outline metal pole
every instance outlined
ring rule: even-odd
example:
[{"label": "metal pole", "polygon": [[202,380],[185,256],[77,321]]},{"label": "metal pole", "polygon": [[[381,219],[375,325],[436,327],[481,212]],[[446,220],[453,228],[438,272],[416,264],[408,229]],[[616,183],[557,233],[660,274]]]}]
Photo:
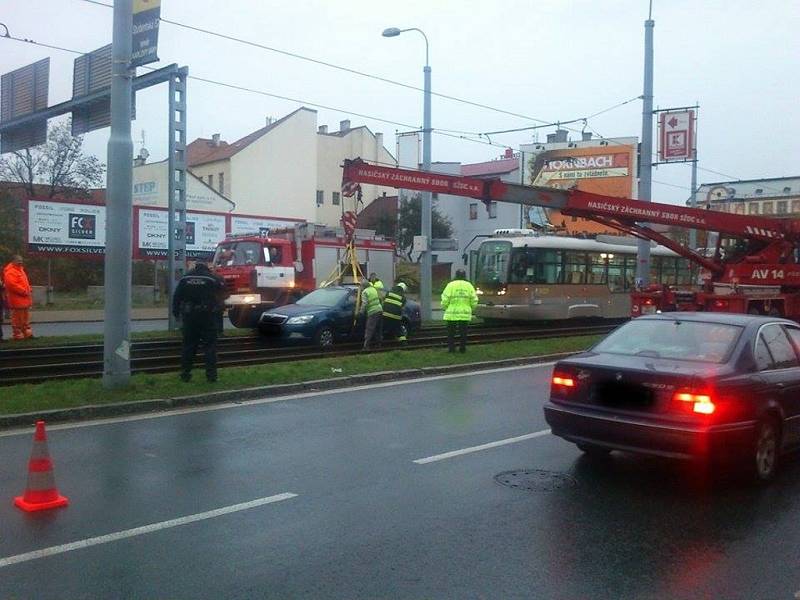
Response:
[{"label": "metal pole", "polygon": [[[168,185],[168,275],[167,279],[168,307],[172,306],[172,299],[177,283],[186,271],[186,137],[187,129],[186,81],[189,70],[184,66],[169,78],[169,113],[168,170],[169,174]],[[172,331],[178,328],[179,323],[172,313],[171,308],[168,312],[168,329]]]},{"label": "metal pole", "polygon": [[[697,107],[696,105],[694,115],[694,139],[693,158],[691,172],[691,193],[689,206],[693,208],[696,207],[696,198],[695,198],[697,186],[697,163],[698,159],[697,154]],[[693,228],[689,230],[689,247],[693,250],[697,248],[697,230]]]},{"label": "metal pole", "polygon": [[51,274],[51,259],[48,258],[47,263],[47,283],[45,304],[50,306],[53,302],[53,292]]},{"label": "metal pole", "polygon": [[104,363],[103,384],[107,389],[128,384],[130,376],[130,332],[132,255],[132,173],[133,145],[131,135],[132,72],[130,68],[132,40],[132,0],[115,0],[113,10],[113,57],[111,91],[111,130],[108,145],[108,163],[106,225],[106,244],[104,290],[105,297],[104,342]]},{"label": "metal pole", "polygon": [[[640,179],[638,196],[640,200],[651,201],[652,147],[653,92],[653,37],[654,23],[650,14],[645,23],[644,89],[643,94],[642,125],[640,157]],[[645,285],[649,283],[650,267],[650,245],[649,240],[638,240],[638,246],[637,273],[636,271],[637,284]]]},{"label": "metal pole", "polygon": [[[421,235],[426,237],[428,249],[422,253],[421,260],[420,292],[421,316],[422,320],[430,320],[432,315],[431,310],[432,280],[432,255],[430,250],[432,235],[432,196],[430,192],[423,192],[422,196],[421,217]],[[423,144],[423,170],[429,171],[431,166],[431,67],[427,64],[428,52],[427,37],[426,39],[426,64],[424,68],[424,101]]]}]

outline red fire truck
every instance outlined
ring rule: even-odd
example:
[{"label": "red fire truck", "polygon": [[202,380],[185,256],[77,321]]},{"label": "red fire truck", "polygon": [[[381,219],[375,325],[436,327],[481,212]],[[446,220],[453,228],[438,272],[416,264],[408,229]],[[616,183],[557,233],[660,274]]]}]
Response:
[{"label": "red fire truck", "polygon": [[[632,316],[663,311],[681,310],[730,312],[779,315],[800,321],[800,221],[741,215],[595,194],[575,189],[566,190],[508,183],[497,179],[480,179],[370,165],[359,159],[344,162],[343,183],[369,183],[476,198],[485,202],[498,201],[557,209],[563,214],[591,219],[638,238],[655,241],[701,266],[702,279],[697,285],[680,289],[675,286],[650,286],[632,293]],[[693,250],[652,229],[648,224],[660,224],[713,232],[716,239],[713,249]]]},{"label": "red fire truck", "polygon": [[[229,296],[226,301],[229,317],[234,326],[246,328],[255,327],[258,319],[264,310],[293,302],[317,287],[334,273],[345,257],[346,242],[340,229],[304,223],[292,227],[245,234],[230,235],[217,246],[213,261],[216,272],[224,278]],[[366,230],[356,230],[356,242],[359,262],[363,273],[376,273],[383,281],[393,282],[395,247],[393,243],[380,238]]]}]

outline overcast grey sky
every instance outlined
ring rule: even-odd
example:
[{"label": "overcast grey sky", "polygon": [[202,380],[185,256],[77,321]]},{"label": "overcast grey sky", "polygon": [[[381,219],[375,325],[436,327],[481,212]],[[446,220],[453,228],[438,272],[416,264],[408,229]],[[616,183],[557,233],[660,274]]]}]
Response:
[{"label": "overcast grey sky", "polygon": [[[566,120],[590,115],[642,93],[643,23],[647,15],[647,0],[508,0],[500,1],[440,0],[369,1],[162,0],[163,17],[421,87],[425,43],[414,31],[389,40],[380,36],[384,27],[419,27],[429,36],[434,91],[547,121]],[[792,0],[652,0],[655,25],[655,106],[662,107],[700,103],[699,142],[700,166],[742,179],[800,175],[800,41],[800,2]],[[343,118],[385,133],[387,146],[394,151],[393,133],[404,128],[347,113],[354,112],[419,127],[422,120],[422,93],[163,23],[159,41],[160,67],[173,62],[190,67],[190,74],[340,109],[319,109],[318,122],[335,129]],[[77,0],[0,0],[0,19],[14,36],[88,52],[111,41],[112,9]],[[230,142],[262,126],[267,116],[280,117],[297,108],[299,104],[191,80],[189,87],[189,139],[218,132]],[[0,72],[6,72],[50,55],[51,59],[50,104],[67,100],[71,93],[73,55],[0,38]],[[433,97],[433,128],[484,132],[537,124],[527,119]],[[166,155],[166,85],[138,93],[134,140],[144,131],[152,160]],[[641,104],[638,100],[589,120],[590,128],[606,137],[641,135]],[[472,162],[496,158],[503,149],[435,134],[433,141],[433,160]],[[669,165],[654,171],[654,200],[677,203],[688,197],[689,165]],[[105,160],[106,129],[86,135],[87,149]],[[515,148],[533,139],[531,132],[492,136],[492,141]],[[698,182],[720,181],[727,178],[701,169]],[[540,130],[539,140],[550,130]]]}]

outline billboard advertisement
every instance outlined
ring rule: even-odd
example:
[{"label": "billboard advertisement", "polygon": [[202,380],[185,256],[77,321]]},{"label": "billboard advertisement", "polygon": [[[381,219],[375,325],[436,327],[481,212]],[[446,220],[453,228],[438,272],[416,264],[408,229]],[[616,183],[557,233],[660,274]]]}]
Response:
[{"label": "billboard advertisement", "polygon": [[695,151],[694,131],[695,127],[695,110],[681,110],[677,111],[664,111],[659,114],[659,159],[664,162],[693,160]]},{"label": "billboard advertisement", "polygon": [[28,229],[27,236],[28,250],[37,253],[67,255],[103,255],[105,245],[105,206],[88,204],[31,200],[28,204]]},{"label": "billboard advertisement", "polygon": [[302,221],[265,217],[254,217],[234,215],[230,215],[230,233],[236,235],[252,233],[264,236],[273,230],[288,227],[292,227]]},{"label": "billboard advertisement", "polygon": [[[168,211],[163,209],[136,207],[134,223],[135,233],[134,244],[134,254],[136,258],[166,259],[168,255]],[[213,254],[217,244],[226,237],[226,214],[188,212],[186,223],[186,248],[187,258],[210,258]]]},{"label": "billboard advertisement", "polygon": [[[585,191],[610,196],[630,198],[634,197],[637,174],[636,161],[636,144],[607,143],[601,146],[568,148],[541,152],[534,158],[532,172],[532,184],[560,188],[575,188]],[[563,228],[570,234],[618,233],[604,225],[589,220],[561,215],[558,210],[548,210],[550,222],[557,227]]]}]

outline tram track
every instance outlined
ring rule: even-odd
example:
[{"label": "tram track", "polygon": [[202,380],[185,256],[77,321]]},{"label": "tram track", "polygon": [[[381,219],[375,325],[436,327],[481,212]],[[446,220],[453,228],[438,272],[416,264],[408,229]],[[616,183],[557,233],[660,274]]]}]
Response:
[{"label": "tram track", "polygon": [[[0,386],[56,380],[101,377],[103,369],[103,344],[87,344],[50,347],[0,350]],[[261,336],[221,337],[218,342],[218,367],[247,366],[354,355],[360,352],[361,344],[354,342],[336,344],[332,349],[322,350],[313,346],[277,346]],[[597,324],[536,326],[474,327],[467,336],[470,344],[531,339],[544,339],[569,336],[606,334],[619,325],[623,320]],[[178,338],[133,342],[131,352],[131,369],[133,373],[163,373],[179,371],[181,343]],[[403,347],[396,342],[385,343],[377,352],[399,349],[413,350],[444,347],[448,342],[444,327],[421,328]],[[200,353],[195,360],[199,366],[203,358]]]}]

